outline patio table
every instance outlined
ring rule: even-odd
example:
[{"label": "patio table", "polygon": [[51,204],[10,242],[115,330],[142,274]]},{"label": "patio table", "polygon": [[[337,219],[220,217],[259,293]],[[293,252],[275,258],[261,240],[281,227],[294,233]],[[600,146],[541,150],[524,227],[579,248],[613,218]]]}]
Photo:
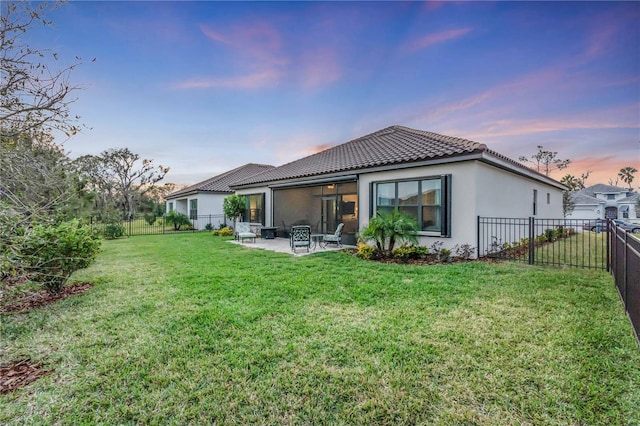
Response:
[{"label": "patio table", "polygon": [[312,248],[314,251],[318,245],[322,248],[323,248],[322,243],[324,240],[324,234],[311,234],[311,238]]}]

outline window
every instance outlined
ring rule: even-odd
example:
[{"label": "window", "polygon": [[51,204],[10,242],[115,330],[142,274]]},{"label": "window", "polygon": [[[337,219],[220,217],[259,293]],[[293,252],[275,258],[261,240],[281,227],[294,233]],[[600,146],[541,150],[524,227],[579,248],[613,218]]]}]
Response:
[{"label": "window", "polygon": [[532,214],[535,216],[537,213],[537,191],[535,188],[533,191],[533,210]]},{"label": "window", "polygon": [[551,197],[550,193],[547,193],[547,205],[551,204]]},{"label": "window", "polygon": [[382,214],[397,209],[416,218],[421,231],[438,233],[442,236],[450,236],[450,175],[445,176],[429,177],[418,180],[412,180],[375,183],[374,212]]},{"label": "window", "polygon": [[265,222],[264,201],[265,197],[264,193],[259,193],[255,194],[251,194],[245,195],[246,204],[246,208],[244,216],[244,220],[253,223],[259,223],[265,226]]},{"label": "window", "polygon": [[607,199],[610,200],[615,200],[615,194],[606,194]]},{"label": "window", "polygon": [[198,205],[198,201],[197,199],[194,199],[190,200],[190,209],[189,216],[191,220],[196,220],[198,217],[198,209],[197,211]]},{"label": "window", "polygon": [[168,205],[168,211],[170,212],[174,210],[174,204],[173,202],[169,202]]}]

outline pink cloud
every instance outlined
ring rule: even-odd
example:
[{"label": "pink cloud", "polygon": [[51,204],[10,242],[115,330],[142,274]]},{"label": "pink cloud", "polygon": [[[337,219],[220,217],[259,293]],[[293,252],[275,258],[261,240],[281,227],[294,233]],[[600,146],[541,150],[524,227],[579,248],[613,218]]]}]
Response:
[{"label": "pink cloud", "polygon": [[277,65],[283,65],[289,62],[283,52],[282,38],[279,32],[272,26],[266,22],[258,21],[252,21],[221,31],[210,26],[201,24],[200,29],[206,37],[216,42],[219,42],[230,46],[238,53],[249,57],[257,61],[265,62]]},{"label": "pink cloud", "polygon": [[314,89],[338,81],[342,76],[342,71],[336,53],[329,49],[319,49],[305,53],[300,60],[302,65],[299,70],[300,74],[300,83],[304,89]]},{"label": "pink cloud", "polygon": [[255,89],[260,88],[277,86],[282,74],[276,70],[271,69],[247,75],[227,77],[212,77],[188,80],[175,85],[175,88],[182,89],[195,89],[224,88]]},{"label": "pink cloud", "polygon": [[437,44],[462,37],[469,33],[473,29],[469,28],[461,28],[457,29],[454,29],[438,33],[432,34],[416,39],[410,41],[406,43],[403,50],[411,52],[424,49],[436,44]]}]

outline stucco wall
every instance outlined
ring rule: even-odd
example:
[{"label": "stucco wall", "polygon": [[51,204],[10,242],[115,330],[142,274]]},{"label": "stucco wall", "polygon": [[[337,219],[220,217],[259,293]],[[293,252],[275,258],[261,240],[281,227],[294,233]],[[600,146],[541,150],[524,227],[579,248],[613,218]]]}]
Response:
[{"label": "stucco wall", "polygon": [[[533,189],[538,190],[537,211],[536,218],[562,218],[562,191],[549,185],[501,169],[478,161],[468,161],[423,167],[365,174],[359,175],[359,210],[360,230],[368,224],[371,199],[370,186],[371,182],[419,178],[451,174],[451,238],[446,238],[421,233],[420,244],[429,246],[436,241],[442,241],[445,248],[452,248],[457,244],[467,244],[476,245],[477,233],[477,216],[526,218],[533,214]],[[549,194],[549,203],[547,203],[547,194]]]},{"label": "stucco wall", "polygon": [[190,216],[190,200],[198,199],[198,208],[197,206],[199,220],[194,221],[194,226],[198,229],[205,229],[206,224],[209,223],[209,218],[204,217],[212,215],[211,221],[212,225],[217,228],[222,223],[224,223],[223,212],[223,201],[227,194],[198,193],[187,196],[167,200],[167,213],[168,211],[168,202],[174,202],[174,211]]}]

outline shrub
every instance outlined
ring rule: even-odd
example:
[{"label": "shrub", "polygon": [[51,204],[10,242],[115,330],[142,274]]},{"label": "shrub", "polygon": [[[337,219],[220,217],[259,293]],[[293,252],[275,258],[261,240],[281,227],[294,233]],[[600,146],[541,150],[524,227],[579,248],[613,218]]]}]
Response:
[{"label": "shrub", "polygon": [[112,224],[108,224],[104,227],[103,234],[104,238],[109,240],[118,238],[123,236],[124,234],[124,227],[120,224],[114,223],[110,223]]},{"label": "shrub", "polygon": [[546,235],[542,234],[535,237],[535,244],[539,245],[543,244],[548,241]]},{"label": "shrub", "polygon": [[359,244],[358,246],[356,255],[361,258],[366,260],[370,260],[375,259],[379,257],[379,253],[377,248],[366,244]]},{"label": "shrub", "polygon": [[232,229],[227,227],[224,227],[218,230],[213,230],[212,232],[214,236],[231,236],[233,235],[233,231]]},{"label": "shrub", "polygon": [[412,259],[417,259],[424,258],[428,254],[429,250],[427,247],[410,245],[412,246],[404,245],[394,249],[392,252],[393,257],[405,262]]},{"label": "shrub", "polygon": [[51,293],[59,293],[62,289],[73,272],[87,267],[94,261],[100,247],[101,239],[88,227],[80,226],[77,220],[68,221],[55,226],[48,226],[36,225],[25,234],[20,249],[22,267],[27,277],[31,280],[39,283]]},{"label": "shrub", "polygon": [[155,223],[156,219],[156,217],[154,213],[145,213],[144,216],[144,220],[151,226]]},{"label": "shrub", "polygon": [[211,223],[207,223],[205,226],[205,229],[208,231],[212,231],[214,227],[213,226]]},{"label": "shrub", "polygon": [[185,230],[189,229],[193,229],[191,223],[188,217],[183,213],[179,213],[174,210],[167,214],[165,218],[165,223],[174,225],[174,230],[179,231],[181,228]]},{"label": "shrub", "polygon": [[456,244],[453,249],[453,251],[457,257],[467,260],[471,259],[474,256],[476,248],[467,243],[463,244]]},{"label": "shrub", "polygon": [[449,262],[451,259],[451,251],[450,249],[442,248],[439,252],[437,257],[438,261],[443,262]]},{"label": "shrub", "polygon": [[548,242],[552,242],[556,240],[557,238],[557,234],[555,230],[553,229],[545,229],[544,234],[543,234]]}]

